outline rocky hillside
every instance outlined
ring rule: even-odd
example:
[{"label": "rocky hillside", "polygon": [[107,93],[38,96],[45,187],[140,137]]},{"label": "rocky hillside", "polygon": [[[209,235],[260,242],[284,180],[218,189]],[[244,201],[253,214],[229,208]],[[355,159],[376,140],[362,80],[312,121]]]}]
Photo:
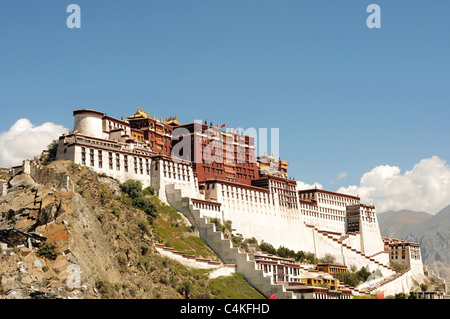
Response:
[{"label": "rocky hillside", "polygon": [[[8,181],[8,192],[0,201],[0,240],[2,247],[0,258],[0,298],[205,298],[221,298],[230,295],[224,289],[228,286],[226,278],[210,279],[207,270],[189,268],[160,255],[153,245],[161,241],[178,243],[199,256],[217,258],[214,254],[189,227],[180,215],[151,197],[157,209],[157,218],[151,218],[143,211],[133,208],[128,197],[123,195],[116,180],[105,177],[100,177],[90,169],[68,162],[54,162],[44,167],[33,161],[30,176],[22,173],[13,177]],[[233,298],[255,298],[262,297],[241,277],[233,275],[230,279],[234,288]],[[171,232],[171,228],[184,231],[178,233]]]},{"label": "rocky hillside", "polygon": [[395,238],[404,238],[410,233],[420,224],[433,217],[434,216],[425,212],[417,212],[409,210],[402,210],[400,211],[388,211],[384,213],[378,214],[378,220],[382,236],[386,237]]},{"label": "rocky hillside", "polygon": [[423,261],[426,265],[442,278],[446,278],[450,283],[450,252],[449,248],[450,230],[450,204],[435,215],[420,212],[416,212],[403,210],[398,212],[387,212],[378,215],[380,228],[382,236],[398,238],[404,240],[412,242],[416,242],[420,244]]}]

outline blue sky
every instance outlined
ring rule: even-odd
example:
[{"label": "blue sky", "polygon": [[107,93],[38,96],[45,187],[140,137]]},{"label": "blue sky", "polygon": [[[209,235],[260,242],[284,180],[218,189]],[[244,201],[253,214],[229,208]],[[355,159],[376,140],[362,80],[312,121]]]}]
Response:
[{"label": "blue sky", "polygon": [[[84,107],[96,109],[115,117],[132,115],[140,105],[150,113],[164,117],[177,114],[181,123],[201,119],[233,127],[280,128],[280,153],[282,158],[290,162],[289,175],[308,183],[317,182],[331,190],[359,183],[362,175],[379,165],[399,166],[403,171],[412,169],[420,160],[437,156],[446,162],[450,157],[450,79],[450,42],[449,1],[367,1],[357,0],[335,1],[216,0],[118,1],[49,0],[33,1],[1,0],[0,5],[0,132],[6,132],[19,118],[28,118],[35,126],[49,121],[72,129],[74,109]],[[66,27],[67,5],[75,3],[81,7],[81,29],[70,29]],[[371,2],[381,6],[381,29],[368,29],[366,8]],[[345,178],[338,179],[338,173],[347,173]]]}]

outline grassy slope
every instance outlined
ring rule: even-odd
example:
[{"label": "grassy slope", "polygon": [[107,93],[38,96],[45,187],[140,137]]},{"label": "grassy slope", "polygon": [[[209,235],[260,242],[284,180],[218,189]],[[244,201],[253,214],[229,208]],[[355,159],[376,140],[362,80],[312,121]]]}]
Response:
[{"label": "grassy slope", "polygon": [[169,206],[158,204],[158,216],[155,221],[153,227],[153,233],[156,239],[161,243],[173,248],[177,251],[182,251],[187,254],[194,255],[197,257],[207,258],[213,260],[218,260],[217,256],[213,252],[200,237],[194,235],[192,229],[185,224],[180,214],[176,210]]},{"label": "grassy slope", "polygon": [[225,277],[220,277],[213,279],[209,280],[208,288],[210,292],[214,297],[224,299],[266,299],[261,294],[251,287],[248,284],[242,276],[241,274],[235,273],[231,276]]},{"label": "grassy slope", "polygon": [[[153,233],[156,239],[178,251],[180,251],[200,257],[207,258],[214,260],[219,259],[200,237],[194,236],[190,228],[184,223],[180,214],[171,207],[158,203],[158,215],[153,226]],[[226,299],[265,299],[262,295],[249,285],[245,279],[240,274],[236,273],[231,276],[208,279],[207,274],[210,270],[189,270],[200,279],[204,280],[208,283],[206,287],[210,294],[211,298]]]},{"label": "grassy slope", "polygon": [[[102,294],[104,298],[184,298],[249,299],[265,298],[251,287],[241,275],[237,274],[232,276],[209,279],[207,273],[212,270],[199,270],[189,268],[175,261],[162,256],[152,249],[142,250],[142,244],[146,242],[150,245],[156,242],[164,243],[177,250],[200,257],[218,260],[218,258],[202,239],[195,235],[191,228],[184,222],[182,216],[171,207],[163,204],[155,197],[151,198],[152,202],[157,205],[158,215],[152,224],[148,224],[147,229],[136,232],[143,219],[142,212],[137,211],[128,205],[118,196],[113,196],[101,182],[95,187],[90,183],[89,190],[99,190],[100,202],[98,206],[114,207],[119,205],[121,214],[107,213],[103,215],[103,229],[112,237],[119,237],[124,239],[133,251],[138,252],[133,259],[128,258],[127,263],[135,266],[138,273],[144,272],[131,282],[122,282],[121,286],[131,287],[137,290],[139,286],[146,285],[150,287],[141,294],[126,294],[117,295],[117,283],[113,285],[107,282],[100,282],[99,288],[104,288],[105,293]],[[129,267],[125,266],[121,271],[126,278],[132,278]],[[145,240],[145,232],[150,236],[151,240]],[[114,294],[110,286],[115,286],[116,291]],[[146,283],[137,278],[145,278]],[[121,244],[114,245],[119,248]],[[125,291],[121,287],[120,291]]]}]

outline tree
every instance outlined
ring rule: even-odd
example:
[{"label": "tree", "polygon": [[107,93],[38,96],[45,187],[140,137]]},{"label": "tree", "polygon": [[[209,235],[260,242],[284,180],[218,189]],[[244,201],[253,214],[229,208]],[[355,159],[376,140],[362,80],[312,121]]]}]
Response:
[{"label": "tree", "polygon": [[298,251],[295,255],[295,260],[298,261],[302,261],[304,260],[306,256],[304,252],[302,251]]},{"label": "tree", "polygon": [[310,252],[308,252],[305,254],[305,258],[306,262],[308,262],[312,264],[316,264],[317,263],[317,259],[314,253]]},{"label": "tree", "polygon": [[140,197],[143,196],[142,184],[140,181],[136,180],[127,180],[126,182],[120,185],[122,192],[126,193],[130,198],[135,199]]},{"label": "tree", "polygon": [[149,221],[152,222],[155,217],[156,219],[157,214],[157,210],[155,205],[148,198],[144,197],[140,197],[133,199],[133,207],[134,207],[145,212]]},{"label": "tree", "polygon": [[263,241],[262,241],[260,245],[259,245],[261,250],[264,251],[269,254],[276,255],[277,252],[275,248],[270,244]]},{"label": "tree", "polygon": [[322,263],[326,263],[333,264],[337,261],[336,260],[335,256],[331,255],[332,254],[326,253],[324,257],[320,259],[321,264]]},{"label": "tree", "polygon": [[371,273],[371,272],[368,271],[368,267],[362,267],[356,274],[359,278],[361,281],[365,281],[370,277]]},{"label": "tree", "polygon": [[277,249],[276,254],[279,256],[283,258],[295,258],[295,253],[294,251],[287,248],[283,246],[281,246]]},{"label": "tree", "polygon": [[357,274],[353,272],[347,272],[343,273],[335,273],[333,276],[339,280],[339,281],[344,283],[353,287],[355,287],[359,284],[360,280]]},{"label": "tree", "polygon": [[144,195],[149,195],[153,196],[155,193],[155,191],[153,187],[151,186],[146,187],[143,191],[143,195],[146,196]]},{"label": "tree", "polygon": [[421,283],[420,286],[420,288],[422,292],[422,299],[425,299],[425,292],[427,291],[428,287],[425,283]]},{"label": "tree", "polygon": [[47,153],[46,155],[42,157],[43,164],[46,165],[56,160],[56,158],[58,147],[58,142],[57,140],[53,140],[47,147]]}]

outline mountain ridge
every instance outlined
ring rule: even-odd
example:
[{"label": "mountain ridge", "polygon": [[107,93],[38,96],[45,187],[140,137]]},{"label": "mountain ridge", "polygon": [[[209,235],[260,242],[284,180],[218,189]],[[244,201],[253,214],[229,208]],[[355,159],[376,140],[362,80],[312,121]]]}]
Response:
[{"label": "mountain ridge", "polygon": [[450,280],[450,253],[449,249],[450,229],[450,204],[434,215],[424,212],[419,212],[410,210],[392,211],[378,214],[379,225],[381,234],[384,237],[396,238],[410,242],[415,242],[420,244],[421,252],[423,263],[436,272],[441,277]]}]

